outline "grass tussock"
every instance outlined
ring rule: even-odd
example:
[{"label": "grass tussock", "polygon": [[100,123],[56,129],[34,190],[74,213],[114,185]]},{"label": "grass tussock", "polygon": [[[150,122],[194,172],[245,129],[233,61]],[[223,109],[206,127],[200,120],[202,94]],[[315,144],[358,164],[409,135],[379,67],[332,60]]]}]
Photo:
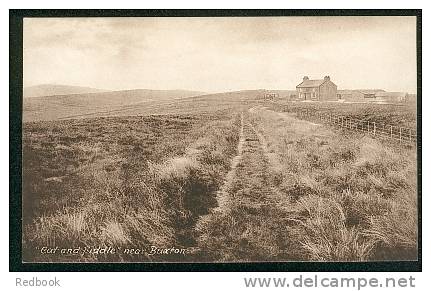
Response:
[{"label": "grass tussock", "polygon": [[[338,261],[401,260],[415,260],[417,256],[417,195],[416,150],[382,144],[380,141],[365,136],[357,135],[342,136],[334,134],[326,129],[288,116],[281,118],[279,114],[268,110],[261,110],[254,118],[262,134],[266,136],[270,149],[278,155],[280,163],[284,167],[283,174],[279,180],[279,188],[290,203],[290,207],[294,212],[296,223],[289,225],[289,233],[295,236],[290,238],[300,243],[302,251],[292,250],[299,253],[302,260]],[[304,124],[302,132],[295,129]]]},{"label": "grass tussock", "polygon": [[[217,121],[189,118],[119,118],[101,122],[95,121],[90,128],[99,125],[101,129],[88,131],[86,136],[75,131],[81,131],[74,120],[64,124],[36,123],[27,125],[24,147],[24,198],[23,255],[25,261],[131,261],[176,260],[175,255],[154,258],[145,253],[135,256],[118,252],[114,255],[87,253],[78,255],[42,255],[38,250],[43,247],[76,248],[92,248],[103,247],[147,249],[152,245],[162,248],[194,246],[191,234],[196,218],[215,205],[215,192],[222,180],[238,140],[238,118],[234,117]],[[55,153],[51,145],[61,143],[66,138],[65,144]],[[118,136],[122,129],[133,130],[126,136]],[[60,168],[51,166],[60,163]],[[50,125],[54,130],[46,130]],[[70,140],[75,135],[80,138]],[[84,149],[76,152],[77,147]]]},{"label": "grass tussock", "polygon": [[310,196],[302,198],[298,203],[299,208],[303,210],[303,217],[300,223],[303,232],[302,234],[301,244],[310,259],[314,261],[363,261],[367,259],[374,246],[374,241],[366,240],[357,227],[353,226],[349,227],[343,206],[337,201],[333,199],[324,198],[317,196]]},{"label": "grass tussock", "polygon": [[[188,259],[196,261],[341,261],[417,260],[417,190],[416,153],[414,149],[399,148],[359,134],[337,134],[320,125],[296,119],[287,114],[256,107],[244,117],[242,154],[226,188],[228,195],[223,209],[217,208],[216,194],[225,180],[239,141],[240,119],[238,115],[216,114],[110,118],[28,123],[24,124],[23,151],[23,255],[24,261],[180,261],[188,258],[174,256],[152,257],[145,253],[138,256],[121,253],[114,255],[87,253],[83,255],[43,255],[38,252],[42,246],[66,248],[77,247],[91,248],[109,246],[124,248],[147,249],[152,245],[159,247],[197,247],[201,250]],[[398,120],[383,112],[386,120]]]}]

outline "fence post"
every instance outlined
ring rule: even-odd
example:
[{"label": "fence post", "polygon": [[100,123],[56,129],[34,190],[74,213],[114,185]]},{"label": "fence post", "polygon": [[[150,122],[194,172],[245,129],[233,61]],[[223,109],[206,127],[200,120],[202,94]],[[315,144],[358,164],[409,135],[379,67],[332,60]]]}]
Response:
[{"label": "fence post", "polygon": [[377,123],[373,122],[373,134],[375,137],[376,133],[376,124]]},{"label": "fence post", "polygon": [[410,128],[409,130],[409,140],[411,143],[412,139],[412,132]]},{"label": "fence post", "polygon": [[400,144],[402,141],[402,129],[400,126],[399,139]]},{"label": "fence post", "polygon": [[390,138],[393,139],[393,128],[391,124],[390,129]]},{"label": "fence post", "polygon": [[370,125],[368,120],[367,122],[367,130],[368,134],[370,130]]}]

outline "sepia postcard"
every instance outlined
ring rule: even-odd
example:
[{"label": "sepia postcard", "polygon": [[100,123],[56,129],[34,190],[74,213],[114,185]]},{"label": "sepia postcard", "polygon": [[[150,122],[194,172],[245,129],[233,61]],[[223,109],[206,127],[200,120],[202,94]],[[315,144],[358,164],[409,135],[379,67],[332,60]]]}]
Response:
[{"label": "sepia postcard", "polygon": [[75,16],[22,17],[22,109],[21,154],[22,162],[18,212],[22,263],[287,263],[306,264],[311,262],[366,263],[418,262],[420,255],[420,126],[420,70],[418,50],[418,11],[396,15],[271,15],[240,17],[184,16]]}]

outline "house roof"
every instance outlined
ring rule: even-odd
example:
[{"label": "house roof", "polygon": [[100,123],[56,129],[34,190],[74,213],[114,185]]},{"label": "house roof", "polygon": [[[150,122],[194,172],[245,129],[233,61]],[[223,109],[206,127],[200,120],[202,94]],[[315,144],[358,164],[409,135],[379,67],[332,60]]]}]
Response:
[{"label": "house roof", "polygon": [[326,81],[322,79],[320,80],[305,80],[295,87],[300,88],[319,87],[321,85]]}]

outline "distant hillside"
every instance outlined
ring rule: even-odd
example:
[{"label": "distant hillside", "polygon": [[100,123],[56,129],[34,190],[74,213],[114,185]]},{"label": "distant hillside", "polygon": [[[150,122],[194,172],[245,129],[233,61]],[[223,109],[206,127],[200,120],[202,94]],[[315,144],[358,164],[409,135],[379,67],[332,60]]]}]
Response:
[{"label": "distant hillside", "polygon": [[197,100],[216,101],[236,101],[257,100],[261,99],[265,96],[265,92],[266,93],[272,92],[262,89],[259,89],[255,90],[244,90],[228,92],[209,94],[193,97],[191,98]]},{"label": "distant hillside", "polygon": [[135,90],[114,91],[106,92],[62,95],[34,97],[24,99],[24,113],[23,115],[24,121],[53,120],[61,118],[90,115],[96,112],[100,112],[123,111],[128,108],[132,107],[145,105],[162,101],[179,99],[192,96],[201,95],[203,92],[180,90],[159,90],[137,89]]},{"label": "distant hillside", "polygon": [[288,98],[292,95],[296,95],[297,94],[296,90],[268,90],[268,93],[274,93],[278,94],[278,98]]},{"label": "distant hillside", "polygon": [[244,90],[228,92],[209,94],[199,96],[195,97],[191,97],[194,99],[212,101],[239,101],[258,100],[267,99],[272,94],[276,94],[277,98],[289,98],[292,94],[296,94],[296,90],[275,90],[259,89],[254,90]]},{"label": "distant hillside", "polygon": [[42,85],[24,87],[23,94],[23,98],[36,97],[45,96],[64,95],[90,93],[105,92],[110,90],[95,89],[95,88],[76,86],[61,85],[49,84],[44,84]]}]

